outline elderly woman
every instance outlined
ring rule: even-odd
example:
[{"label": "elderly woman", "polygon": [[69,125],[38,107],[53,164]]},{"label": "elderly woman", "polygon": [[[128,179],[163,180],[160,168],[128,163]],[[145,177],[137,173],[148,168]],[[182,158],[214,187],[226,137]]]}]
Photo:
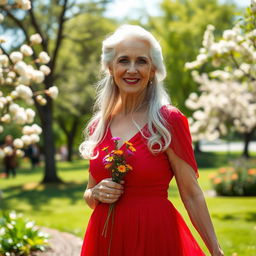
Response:
[{"label": "elderly woman", "polygon": [[[102,55],[102,66],[106,76],[98,85],[95,113],[87,127],[87,137],[80,147],[80,151],[84,158],[90,159],[90,170],[88,184],[84,194],[84,198],[88,205],[94,210],[89,222],[82,247],[81,256],[103,256],[107,255],[118,256],[196,256],[205,255],[198,245],[184,221],[173,205],[168,199],[168,187],[171,180],[175,175],[181,197],[193,224],[201,236],[212,256],[224,255],[218,243],[202,192],[197,182],[198,172],[193,152],[187,119],[178,109],[172,106],[162,83],[166,75],[165,67],[163,61],[161,47],[153,35],[139,26],[123,25],[103,42]],[[101,149],[106,148],[110,150],[125,150],[126,145],[132,145],[135,153],[126,160],[132,170],[128,172],[120,183],[112,181],[110,171],[104,167],[104,158],[107,154]],[[110,207],[115,202],[114,210],[109,220],[108,228],[104,236],[103,232]],[[120,138],[113,141],[113,137]]]}]

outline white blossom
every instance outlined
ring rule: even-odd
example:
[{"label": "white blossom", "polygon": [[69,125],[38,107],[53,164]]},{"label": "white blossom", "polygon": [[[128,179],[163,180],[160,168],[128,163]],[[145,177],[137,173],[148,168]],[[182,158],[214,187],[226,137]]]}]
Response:
[{"label": "white blossom", "polygon": [[33,75],[32,73],[33,77],[32,78],[34,82],[38,83],[42,83],[43,82],[45,77],[44,78],[44,73],[41,71],[34,70]]},{"label": "white blossom", "polygon": [[28,123],[32,123],[34,121],[35,113],[32,109],[28,108],[30,109],[26,109],[27,121]]},{"label": "white blossom", "polygon": [[23,135],[21,138],[22,142],[23,140],[24,145],[30,145],[31,143],[31,137],[28,135]]},{"label": "white blossom", "polygon": [[0,57],[0,65],[3,66],[7,66],[9,62],[9,60],[7,56],[3,54],[1,54]]},{"label": "white blossom", "polygon": [[50,87],[48,90],[46,90],[47,95],[51,97],[52,99],[56,99],[58,95],[58,91],[59,92],[57,87],[55,86]]},{"label": "white blossom", "polygon": [[42,130],[42,128],[36,124],[33,124],[31,127],[33,131],[32,133],[39,134],[37,135],[41,134]]},{"label": "white blossom", "polygon": [[6,114],[1,117],[1,121],[4,123],[9,123],[11,120],[11,116],[8,114]]},{"label": "white blossom", "polygon": [[39,61],[44,64],[45,64],[49,63],[50,59],[49,54],[48,56],[47,52],[42,51],[39,55]]},{"label": "white blossom", "polygon": [[17,93],[19,97],[23,98],[24,99],[31,98],[33,95],[33,93],[31,89],[27,86],[20,84],[22,85],[18,85],[15,90],[16,90]]},{"label": "white blossom", "polygon": [[4,36],[0,36],[0,43],[4,43],[7,42],[6,37]]},{"label": "white blossom", "polygon": [[23,148],[24,144],[24,142],[20,139],[18,138],[14,140],[13,143],[14,147],[19,149],[22,148]]},{"label": "white blossom", "polygon": [[[16,150],[16,155],[21,158],[24,157],[25,154],[23,150],[19,149]],[[23,141],[22,140],[22,142],[23,142]]]},{"label": "white blossom", "polygon": [[45,65],[41,65],[40,67],[40,71],[42,71],[45,75],[49,75],[51,71],[49,67]]},{"label": "white blossom", "polygon": [[8,72],[7,76],[13,79],[16,78],[16,73],[12,71],[11,71],[9,72]]},{"label": "white blossom", "polygon": [[14,65],[14,68],[17,73],[18,72],[19,75],[23,75],[26,76],[28,66],[27,68],[27,66],[25,62],[21,61],[20,61],[18,62]]},{"label": "white blossom", "polygon": [[20,50],[23,55],[27,56],[31,56],[33,53],[33,51],[31,47],[25,44],[21,46]]},{"label": "white blossom", "polygon": [[4,18],[3,14],[0,13],[0,22],[1,24],[4,20]]},{"label": "white blossom", "polygon": [[19,109],[14,116],[13,119],[16,123],[20,125],[24,125],[27,121],[27,118],[26,113],[24,109],[25,108],[19,108]]},{"label": "white blossom", "polygon": [[43,97],[42,95],[37,95],[36,97],[36,101],[41,105],[45,105],[47,102],[48,101],[44,98]]},{"label": "white blossom", "polygon": [[34,133],[34,129],[30,126],[27,125],[23,127],[22,132],[24,135],[29,135]]},{"label": "white blossom", "polygon": [[10,58],[14,64],[15,63],[16,63],[22,60],[23,58],[23,54],[21,52],[17,51],[13,52],[10,54]]},{"label": "white blossom", "polygon": [[40,137],[36,134],[32,134],[30,135],[31,143],[36,143],[40,141]]},{"label": "white blossom", "polygon": [[3,150],[5,155],[9,156],[13,154],[13,150],[11,146],[5,146]]},{"label": "white blossom", "polygon": [[42,40],[41,36],[37,33],[30,36],[30,42],[33,44],[39,44],[43,41]]}]

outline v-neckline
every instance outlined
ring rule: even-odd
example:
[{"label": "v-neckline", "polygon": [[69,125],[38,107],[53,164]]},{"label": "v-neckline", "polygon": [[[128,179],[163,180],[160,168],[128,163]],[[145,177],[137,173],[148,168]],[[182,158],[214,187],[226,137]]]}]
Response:
[{"label": "v-neckline", "polygon": [[[124,146],[126,141],[128,142],[132,142],[132,139],[133,141],[135,137],[136,137],[147,127],[148,123],[147,123],[138,131],[129,139],[124,141],[122,145],[118,148],[116,149],[119,150]],[[111,138],[115,137],[117,136],[113,136],[110,126],[110,123],[108,126],[108,131]],[[114,144],[114,141],[113,142]]]}]

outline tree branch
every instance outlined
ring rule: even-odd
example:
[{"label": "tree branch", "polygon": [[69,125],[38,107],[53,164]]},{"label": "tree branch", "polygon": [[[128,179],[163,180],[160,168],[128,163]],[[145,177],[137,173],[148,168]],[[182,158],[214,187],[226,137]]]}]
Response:
[{"label": "tree branch", "polygon": [[29,36],[26,30],[21,21],[14,16],[11,12],[3,7],[2,8],[7,14],[18,26],[23,32],[25,36],[27,41],[29,42]]},{"label": "tree branch", "polygon": [[61,44],[63,38],[63,34],[65,17],[65,13],[67,9],[67,6],[68,0],[65,0],[63,6],[62,11],[59,17],[59,27],[58,31],[57,36],[55,47],[52,58],[52,61],[50,63],[50,67],[53,74],[54,72],[54,71],[56,63],[57,57]]},{"label": "tree branch", "polygon": [[33,0],[31,0],[31,9],[29,10],[30,18],[32,24],[36,32],[40,35],[42,39],[42,43],[43,49],[44,51],[48,52],[48,46],[42,32],[38,23],[37,22],[34,12],[33,4]]}]

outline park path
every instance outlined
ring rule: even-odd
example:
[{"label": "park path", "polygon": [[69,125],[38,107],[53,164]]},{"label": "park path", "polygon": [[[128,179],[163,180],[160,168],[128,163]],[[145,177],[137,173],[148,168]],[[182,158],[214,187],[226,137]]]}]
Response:
[{"label": "park path", "polygon": [[40,228],[43,232],[47,233],[52,237],[49,239],[49,243],[51,248],[47,250],[44,252],[37,252],[32,256],[79,256],[82,244],[82,239],[79,238],[69,233],[63,232],[56,230],[43,227],[41,228]]}]

